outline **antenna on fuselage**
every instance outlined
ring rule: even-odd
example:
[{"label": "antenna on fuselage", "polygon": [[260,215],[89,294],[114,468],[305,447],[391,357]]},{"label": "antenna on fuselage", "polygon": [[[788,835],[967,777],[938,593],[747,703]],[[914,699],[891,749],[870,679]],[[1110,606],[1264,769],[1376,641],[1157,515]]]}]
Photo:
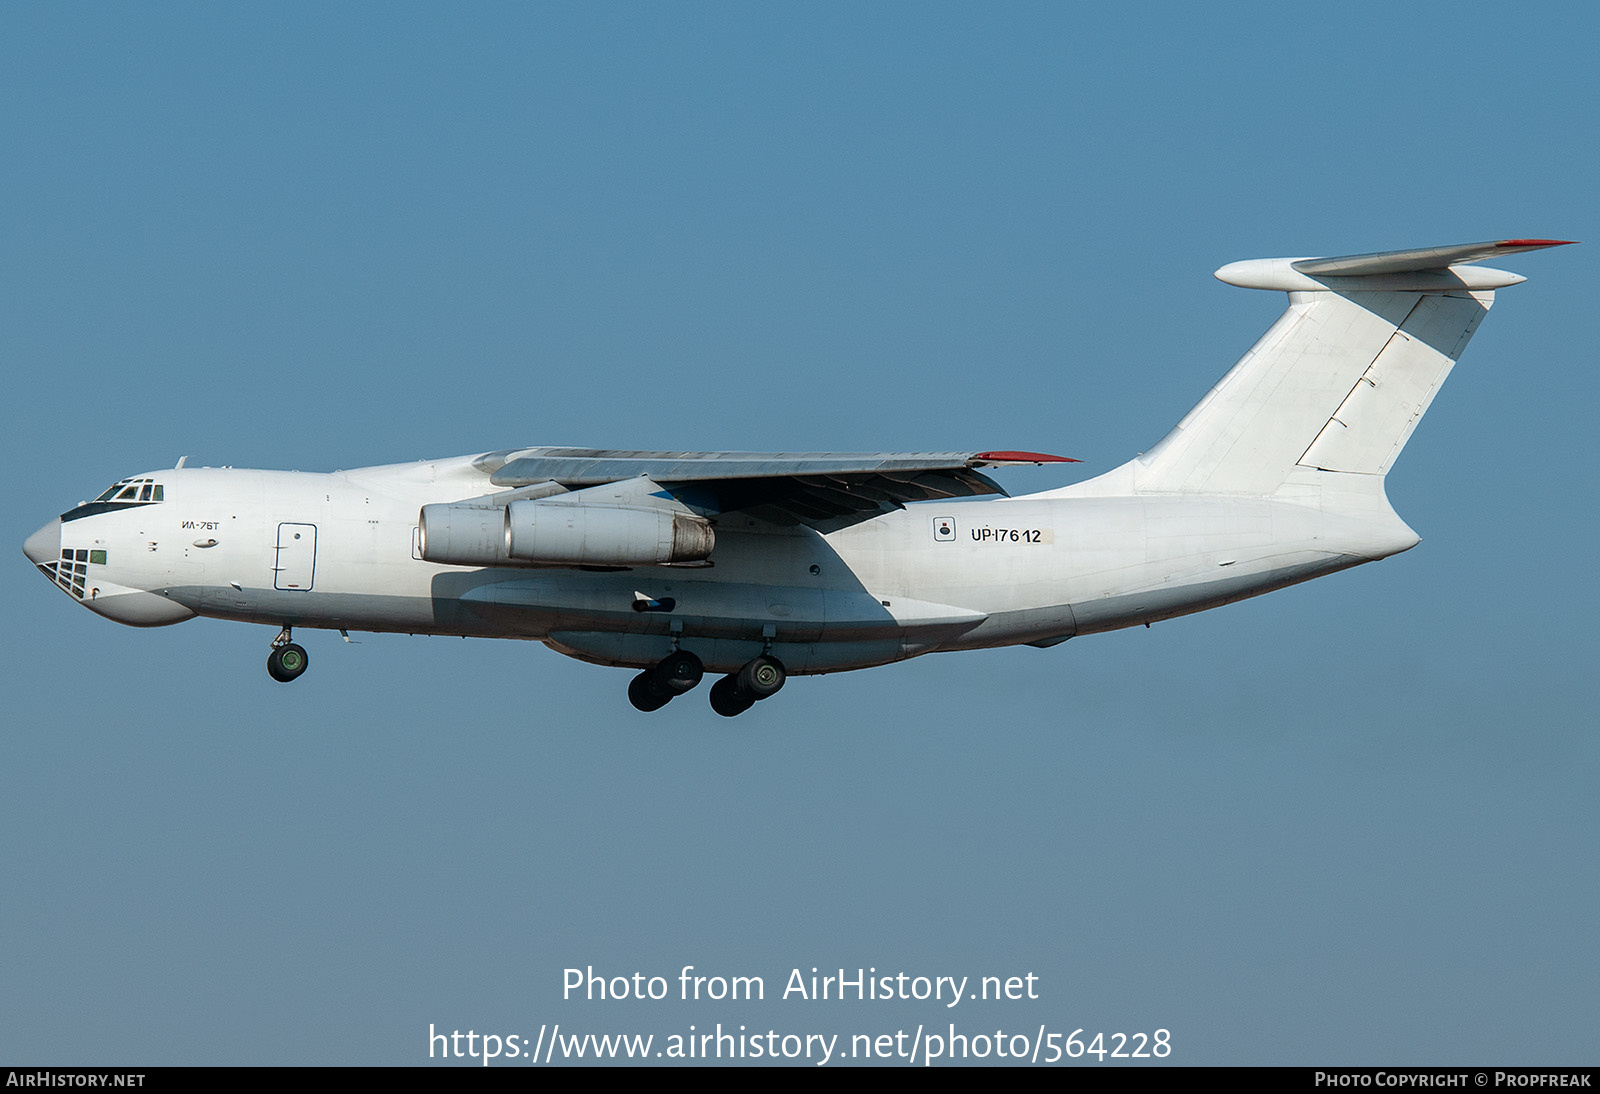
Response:
[{"label": "antenna on fuselage", "polygon": [[178,459],[174,469],[180,469],[184,468],[187,459],[187,455],[183,455]]}]

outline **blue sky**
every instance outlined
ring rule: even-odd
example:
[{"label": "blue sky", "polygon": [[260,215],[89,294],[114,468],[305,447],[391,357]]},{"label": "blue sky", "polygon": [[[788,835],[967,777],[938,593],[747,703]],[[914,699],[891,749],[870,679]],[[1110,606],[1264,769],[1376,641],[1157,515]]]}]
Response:
[{"label": "blue sky", "polygon": [[[307,633],[312,670],[291,688],[265,676],[268,629],[209,621],[138,633],[74,608],[26,565],[20,542],[47,518],[120,477],[177,461],[324,470],[538,443],[749,449],[1019,448],[1063,452],[1098,474],[1156,441],[1278,314],[1283,298],[1224,287],[1209,275],[1225,261],[1535,236],[1595,241],[1596,16],[1589,5],[1221,5],[1102,10],[1060,5],[148,5],[50,5],[0,11],[0,349],[10,379],[3,452],[13,468],[0,782],[0,1060],[15,1063],[426,1063],[428,1026],[534,1036],[542,1022],[579,1032],[678,1032],[715,1025],[874,1034],[953,1021],[962,1029],[1172,1030],[1176,1063],[1540,1063],[1588,1059],[1597,1005],[1595,735],[1593,244],[1511,259],[1529,283],[1505,291],[1388,481],[1392,501],[1425,542],[1405,555],[1236,607],[1062,646],[931,657],[870,672],[801,680],[735,723],[711,716],[700,697],[645,718],[625,703],[625,675],[521,643]],[[1040,998],[951,1011],[921,1003],[811,1004],[775,999],[792,967],[968,976],[1038,974]],[[563,968],[674,976],[682,966],[767,979],[767,1001],[734,1005],[562,1001]],[[1031,469],[1004,478],[1019,493],[1071,478]]]}]

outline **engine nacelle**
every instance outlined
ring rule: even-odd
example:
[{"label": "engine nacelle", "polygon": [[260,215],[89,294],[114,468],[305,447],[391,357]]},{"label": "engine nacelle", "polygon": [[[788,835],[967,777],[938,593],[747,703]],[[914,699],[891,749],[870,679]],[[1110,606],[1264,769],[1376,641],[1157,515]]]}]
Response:
[{"label": "engine nacelle", "polygon": [[712,553],[716,538],[709,522],[697,515],[659,508],[604,504],[551,503],[537,500],[517,500],[501,506],[434,504],[423,506],[419,517],[421,558],[437,564],[478,566],[557,565],[630,566],[703,561]]},{"label": "engine nacelle", "polygon": [[420,517],[420,549],[423,560],[441,564],[488,566],[513,564],[506,552],[506,510],[504,506],[489,507],[443,504],[430,504],[422,507]]},{"label": "engine nacelle", "polygon": [[505,509],[505,552],[515,562],[555,565],[629,566],[703,561],[711,554],[716,540],[709,521],[694,514],[653,507],[535,501],[512,501]]}]

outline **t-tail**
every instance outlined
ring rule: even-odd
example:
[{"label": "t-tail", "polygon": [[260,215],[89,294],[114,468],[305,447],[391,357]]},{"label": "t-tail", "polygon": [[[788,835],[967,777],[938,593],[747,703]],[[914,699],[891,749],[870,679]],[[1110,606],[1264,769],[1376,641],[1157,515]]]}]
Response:
[{"label": "t-tail", "polygon": [[1377,490],[1494,300],[1494,290],[1523,282],[1520,275],[1474,265],[1487,259],[1569,243],[1538,238],[1510,240],[1329,258],[1269,259],[1231,263],[1215,272],[1220,280],[1240,287],[1287,291],[1290,306],[1268,331],[1162,441],[1130,465],[1135,492],[1275,496],[1324,474],[1367,476]]}]

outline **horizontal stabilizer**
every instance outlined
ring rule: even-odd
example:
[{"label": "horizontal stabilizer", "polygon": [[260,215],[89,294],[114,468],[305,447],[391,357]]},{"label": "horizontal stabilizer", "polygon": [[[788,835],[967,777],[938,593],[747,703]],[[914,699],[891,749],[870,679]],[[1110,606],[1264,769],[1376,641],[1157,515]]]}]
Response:
[{"label": "horizontal stabilizer", "polygon": [[1511,254],[1569,244],[1574,241],[1534,239],[1513,239],[1451,246],[1382,252],[1350,256],[1298,260],[1291,263],[1294,269],[1307,275],[1365,276],[1447,269],[1452,266],[1470,264]]},{"label": "horizontal stabilizer", "polygon": [[1280,258],[1244,260],[1225,265],[1214,273],[1219,280],[1239,287],[1291,292],[1332,290],[1339,291],[1425,292],[1486,291],[1508,287],[1526,280],[1521,275],[1474,265],[1487,259],[1568,244],[1572,241],[1525,238],[1334,257]]}]

